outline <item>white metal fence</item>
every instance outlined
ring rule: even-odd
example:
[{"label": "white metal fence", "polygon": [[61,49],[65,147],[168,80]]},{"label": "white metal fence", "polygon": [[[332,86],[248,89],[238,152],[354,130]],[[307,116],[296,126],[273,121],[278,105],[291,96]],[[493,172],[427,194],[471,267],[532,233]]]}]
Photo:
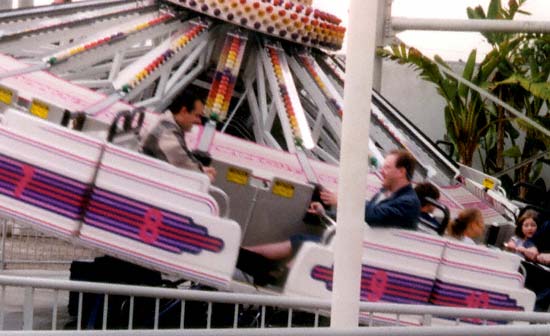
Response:
[{"label": "white metal fence", "polygon": [[63,336],[67,335],[86,336],[96,335],[107,336],[148,336],[152,335],[159,336],[179,336],[183,335],[190,336],[391,336],[512,336],[533,336],[542,335],[546,336],[550,334],[550,326],[546,325],[532,325],[527,327],[515,326],[453,327],[421,327],[412,329],[408,328],[383,327],[367,328],[332,329],[328,328],[260,329],[244,329],[188,330],[183,334],[181,330],[158,330],[153,333],[149,330],[119,331],[42,331],[24,332],[5,332],[0,334],[8,336],[24,335],[35,336]]},{"label": "white metal fence", "polygon": [[[347,330],[328,330],[330,302],[323,300],[184,289],[134,286],[19,277],[0,275],[0,334],[51,335],[86,335],[90,334],[111,335],[179,335],[184,328],[187,335],[391,335],[550,335],[550,314],[451,308],[393,304],[361,303],[362,323],[372,328],[359,328]],[[5,269],[28,269],[67,270],[71,261],[77,259],[91,259],[97,255],[92,251],[61,240],[10,220],[0,220],[0,268]],[[481,324],[515,322],[525,322],[520,326],[464,326],[461,322],[474,320]],[[380,325],[408,325],[411,318],[419,322],[417,327],[398,328],[392,327],[391,331]],[[449,327],[431,326],[435,319],[445,322]]]},{"label": "white metal fence", "polygon": [[[159,330],[164,329],[177,330],[186,329],[186,335],[308,335],[390,335],[550,335],[550,314],[411,305],[371,303],[360,304],[365,324],[373,327],[334,332],[325,330],[329,321],[325,316],[330,310],[330,301],[314,299],[208,291],[122,285],[16,277],[0,275],[0,330],[26,330],[25,335],[30,335],[31,330],[42,330],[37,335],[78,335],[77,331],[89,328],[103,331],[102,335],[109,335],[108,330],[116,329],[117,335],[123,335],[122,330],[131,330],[132,335],[172,335],[178,332]],[[467,319],[477,319],[482,321],[525,322],[521,325],[491,326],[450,326],[446,328],[430,326],[435,317],[458,323]],[[391,332],[375,323],[377,314],[394,316],[395,325],[403,317],[416,317],[422,322],[420,327],[392,327]],[[69,292],[73,292],[75,316],[71,319],[67,310]],[[50,333],[59,329],[72,329],[67,332]],[[148,329],[145,333],[134,329]]]}]

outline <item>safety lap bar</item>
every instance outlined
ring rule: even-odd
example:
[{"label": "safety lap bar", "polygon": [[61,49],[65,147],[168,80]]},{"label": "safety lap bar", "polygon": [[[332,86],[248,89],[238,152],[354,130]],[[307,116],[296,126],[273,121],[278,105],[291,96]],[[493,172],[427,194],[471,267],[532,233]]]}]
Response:
[{"label": "safety lap bar", "polygon": [[209,191],[210,193],[220,195],[223,200],[224,200],[224,204],[221,206],[220,217],[224,218],[228,218],[230,214],[230,200],[227,194],[220,188],[219,188],[212,185],[210,186],[209,187]]}]

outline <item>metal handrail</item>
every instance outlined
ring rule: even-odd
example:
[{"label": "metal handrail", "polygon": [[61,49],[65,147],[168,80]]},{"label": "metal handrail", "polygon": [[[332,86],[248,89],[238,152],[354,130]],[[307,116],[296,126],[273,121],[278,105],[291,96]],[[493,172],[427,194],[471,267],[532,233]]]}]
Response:
[{"label": "metal handrail", "polygon": [[230,199],[226,192],[222,189],[212,185],[210,186],[209,187],[209,192],[212,194],[216,194],[220,196],[223,200],[224,204],[221,206],[222,211],[219,215],[223,218],[229,218],[230,212]]},{"label": "metal handrail", "polygon": [[441,203],[429,197],[424,197],[425,201],[437,208],[441,211],[443,212],[444,216],[438,228],[433,228],[438,234],[442,236],[445,233],[450,220],[450,211],[448,207]]},{"label": "metal handrail", "polygon": [[391,17],[391,28],[397,32],[408,30],[450,31],[471,32],[488,32],[511,33],[546,33],[550,32],[550,23],[546,21],[507,20],[503,19],[490,20],[482,19],[437,19],[431,18],[427,19],[421,18]]},{"label": "metal handrail", "polygon": [[383,336],[391,335],[396,336],[468,336],[472,335],[495,336],[521,336],[548,335],[550,331],[550,325],[530,325],[528,326],[471,326],[449,327],[429,327],[407,328],[396,327],[344,328],[296,328],[224,329],[186,329],[184,333],[182,330],[126,330],[62,331],[45,331],[5,332],[1,335],[19,335],[54,336],[69,335],[86,336],[90,335],[143,336],[179,336],[183,334],[190,336],[295,336]]},{"label": "metal handrail", "polygon": [[[40,289],[75,291],[76,292],[154,298],[166,298],[201,301],[216,303],[244,304],[266,306],[274,306],[284,308],[298,308],[308,310],[320,310],[329,311],[331,307],[331,301],[311,298],[220,292],[176,289],[101,283],[21,277],[0,275],[0,286],[5,286]],[[533,312],[520,312],[497,310],[479,309],[418,305],[369,302],[362,302],[360,306],[360,312],[370,312],[419,316],[430,315],[447,318],[474,318],[484,320],[517,321],[536,323],[550,323],[550,314]]]}]

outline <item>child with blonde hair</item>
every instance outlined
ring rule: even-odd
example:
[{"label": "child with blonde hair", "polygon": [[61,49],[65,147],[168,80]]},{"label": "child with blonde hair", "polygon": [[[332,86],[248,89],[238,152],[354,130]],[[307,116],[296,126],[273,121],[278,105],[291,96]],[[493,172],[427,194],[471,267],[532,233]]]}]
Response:
[{"label": "child with blonde hair", "polygon": [[461,211],[458,215],[451,223],[447,231],[448,235],[453,238],[462,242],[475,245],[474,239],[480,237],[484,232],[484,222],[482,214],[480,210],[475,208],[468,208]]}]

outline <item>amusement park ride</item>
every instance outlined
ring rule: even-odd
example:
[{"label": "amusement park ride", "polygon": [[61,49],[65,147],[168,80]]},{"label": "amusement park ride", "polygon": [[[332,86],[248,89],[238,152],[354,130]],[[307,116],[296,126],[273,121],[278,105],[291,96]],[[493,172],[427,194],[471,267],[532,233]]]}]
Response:
[{"label": "amusement park ride", "polygon": [[[0,13],[0,210],[3,214],[60,237],[140,265],[225,290],[262,291],[270,293],[325,298],[332,294],[332,244],[303,244],[282,287],[271,286],[258,289],[233,279],[240,246],[278,241],[313,229],[302,221],[317,184],[329,190],[337,190],[340,129],[343,109],[344,61],[330,53],[341,48],[345,32],[337,17],[312,8],[310,1],[254,0],[108,0],[90,1]],[[535,295],[523,287],[519,256],[481,246],[466,245],[429,233],[367,228],[364,241],[362,300],[532,311]],[[497,229],[493,244],[501,244],[510,234],[516,208],[501,191],[499,180],[455,163],[376,91],[373,96],[369,153],[374,167],[393,148],[408,148],[417,158],[420,168],[413,180],[435,182],[442,192],[441,202],[453,215],[465,207],[481,208],[486,222]],[[218,174],[212,185],[205,175],[180,169],[138,153],[138,138],[179,93],[191,87],[206,91],[206,125],[196,128],[186,137],[190,146],[209,155]],[[368,197],[378,190],[382,182],[375,169],[369,176]],[[403,318],[401,324],[420,324],[418,320]]]}]

